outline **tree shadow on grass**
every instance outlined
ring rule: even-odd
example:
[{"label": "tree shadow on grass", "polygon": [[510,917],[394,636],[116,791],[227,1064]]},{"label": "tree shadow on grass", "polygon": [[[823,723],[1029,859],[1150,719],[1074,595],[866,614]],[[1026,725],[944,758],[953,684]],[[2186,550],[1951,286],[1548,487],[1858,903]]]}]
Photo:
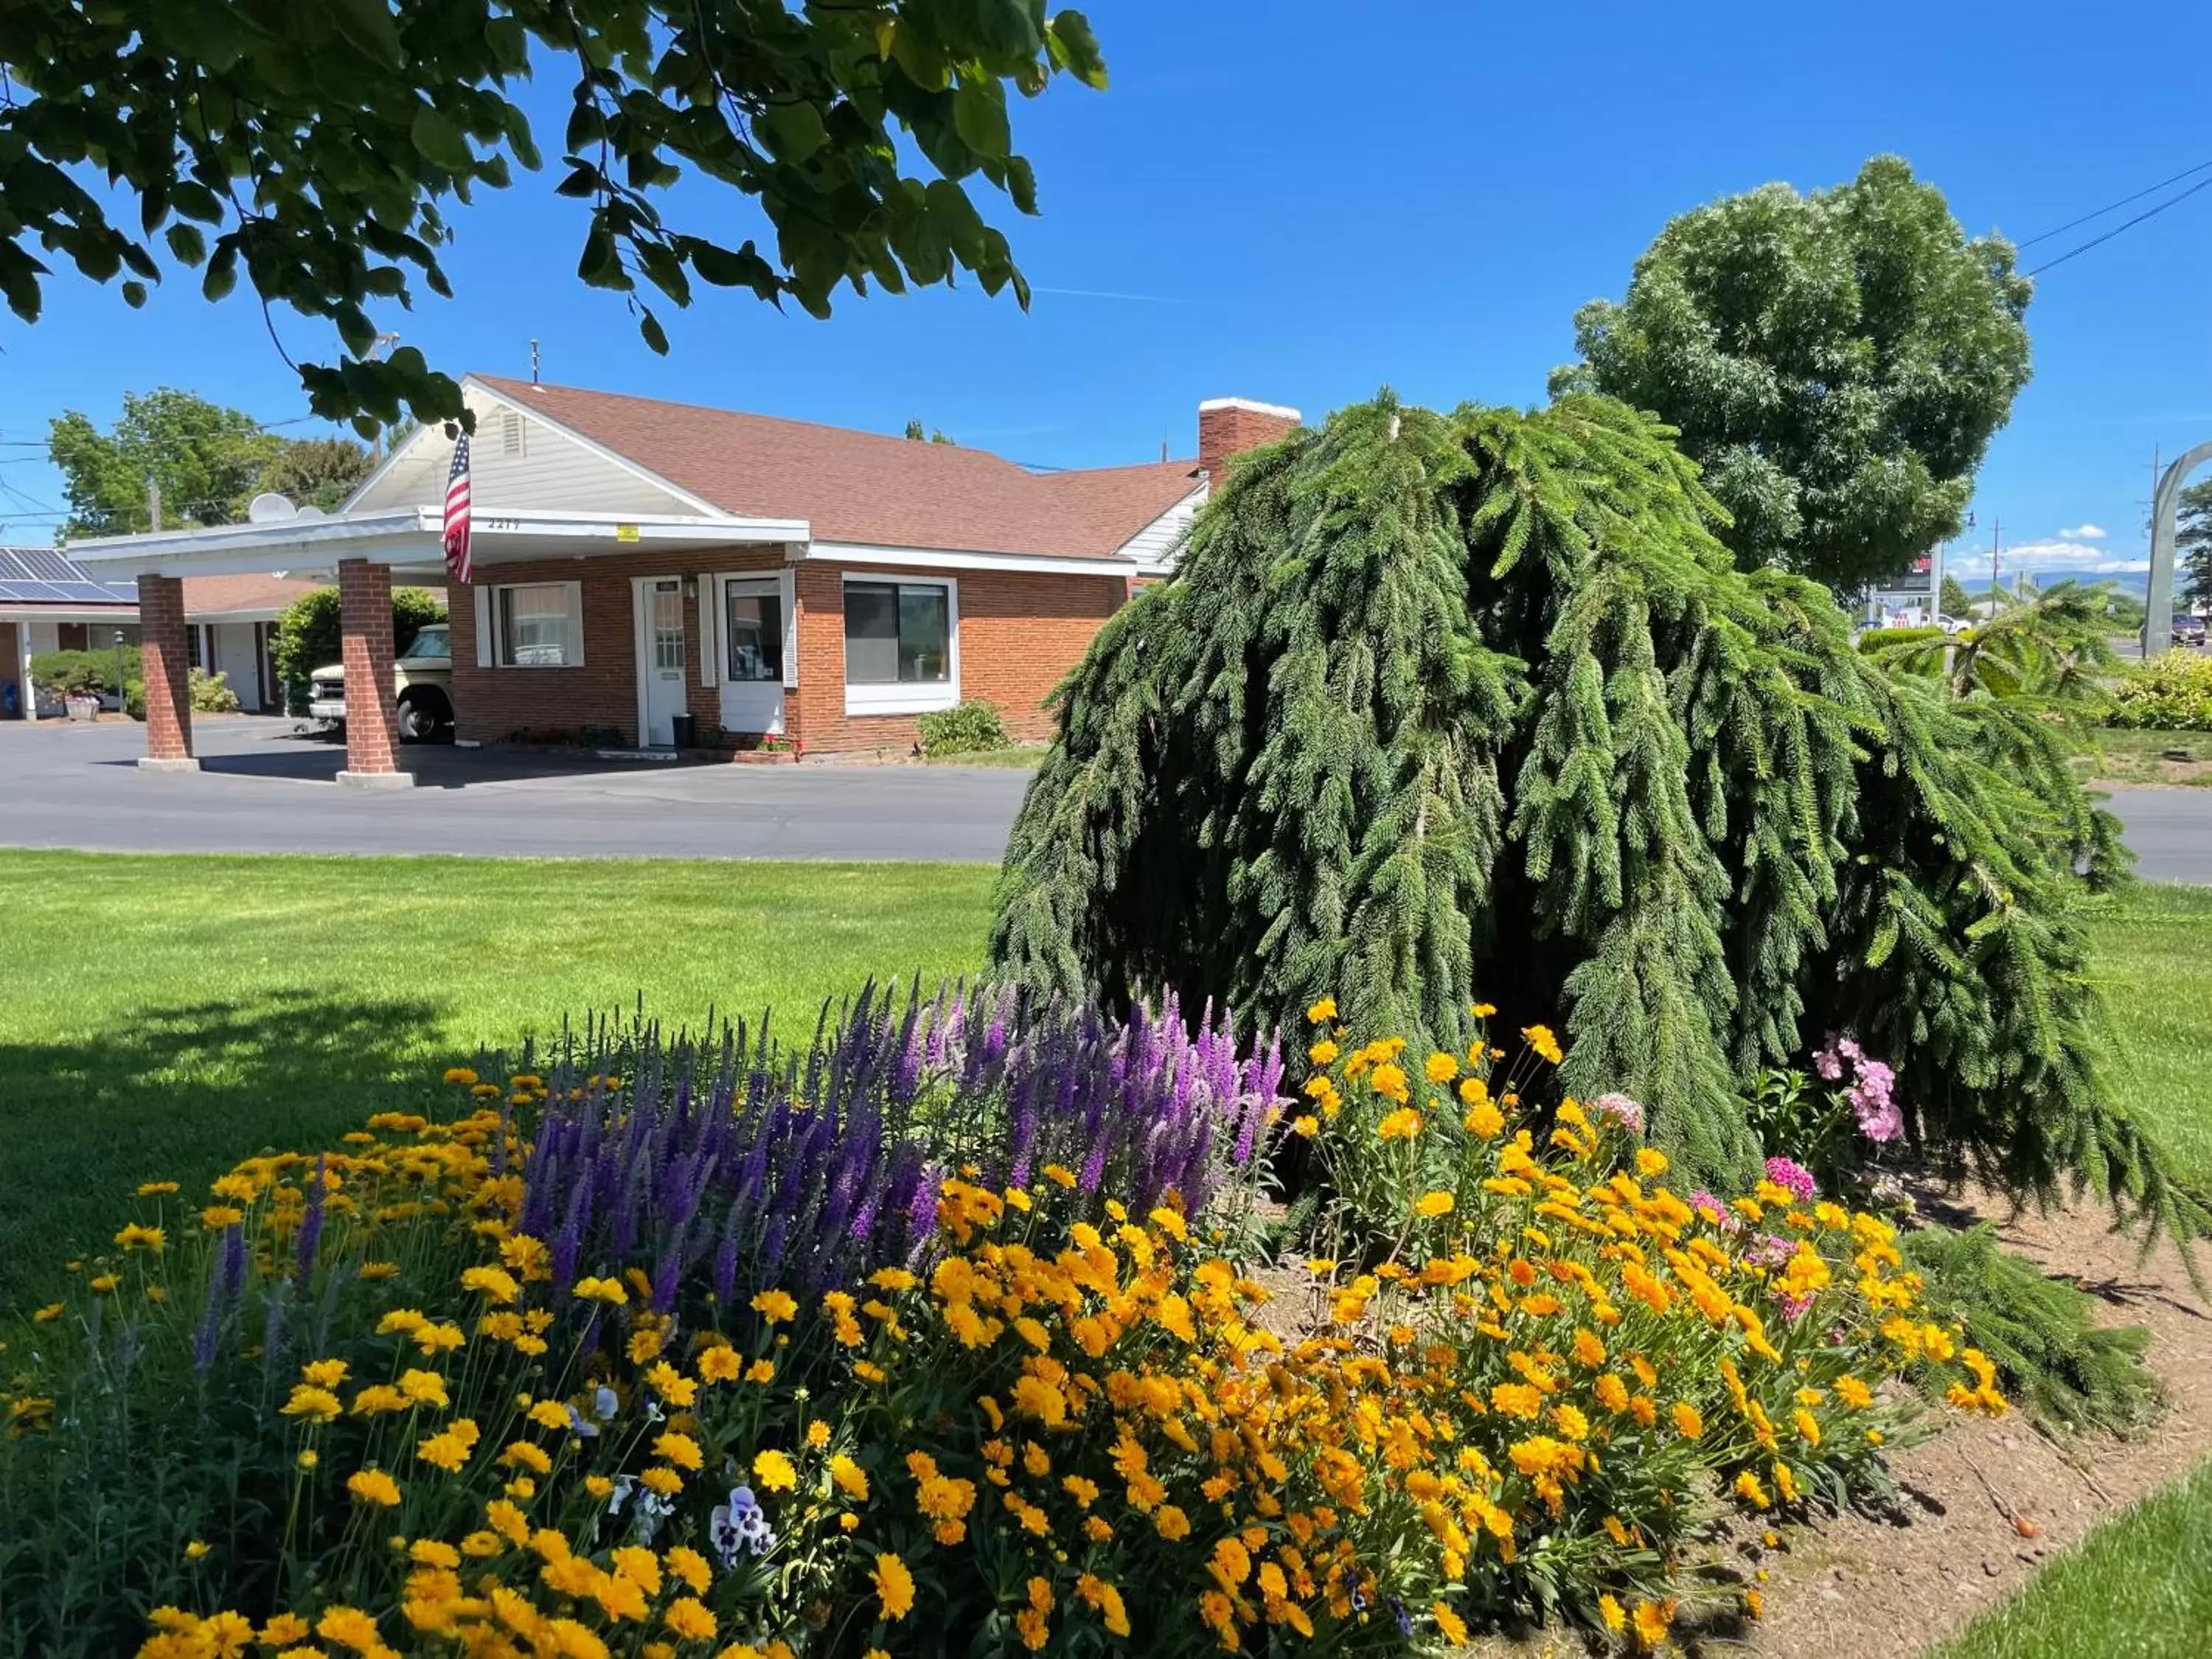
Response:
[{"label": "tree shadow on grass", "polygon": [[438,1102],[439,1009],[428,1000],[350,997],[340,992],[289,988],[241,1000],[217,1000],[145,1010],[110,1030],[71,1040],[21,1042],[0,1031],[0,1320],[51,1293],[68,1260],[98,1252],[137,1209],[131,1196],[140,1182],[177,1180],[183,1191],[166,1202],[171,1218],[191,1214],[215,1176],[257,1151],[328,1146],[375,1110]]}]

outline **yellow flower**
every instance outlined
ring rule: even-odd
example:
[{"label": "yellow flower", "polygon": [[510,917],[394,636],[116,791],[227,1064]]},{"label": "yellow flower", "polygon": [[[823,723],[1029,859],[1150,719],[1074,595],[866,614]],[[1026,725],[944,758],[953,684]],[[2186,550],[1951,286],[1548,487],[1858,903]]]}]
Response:
[{"label": "yellow flower", "polygon": [[914,1605],[915,1586],[910,1571],[898,1556],[887,1553],[878,1553],[872,1577],[884,1618],[895,1621],[905,1618]]},{"label": "yellow flower", "polygon": [[1417,1214],[1425,1218],[1435,1218],[1449,1213],[1455,1206],[1455,1195],[1448,1191],[1437,1190],[1426,1193],[1416,1200],[1413,1207]]},{"label": "yellow flower", "polygon": [[199,1218],[203,1225],[211,1231],[220,1231],[229,1226],[242,1224],[245,1213],[235,1206],[217,1205],[205,1207],[199,1213]]},{"label": "yellow flower", "polygon": [[1465,1647],[1469,1638],[1467,1626],[1455,1611],[1441,1600],[1432,1604],[1431,1613],[1439,1631],[1448,1644],[1454,1647]]},{"label": "yellow flower", "polygon": [[780,1290],[771,1290],[758,1293],[751,1298],[750,1306],[769,1324],[788,1322],[796,1316],[797,1302],[787,1293]]},{"label": "yellow flower", "polygon": [[745,1379],[748,1382],[758,1385],[764,1385],[773,1381],[775,1372],[775,1366],[773,1361],[765,1358],[762,1358],[752,1362],[746,1370]]},{"label": "yellow flower", "polygon": [[1665,1173],[1670,1165],[1665,1154],[1655,1148],[1647,1146],[1639,1149],[1636,1155],[1636,1164],[1639,1173],[1648,1178],[1656,1177]]},{"label": "yellow flower", "polygon": [[1190,1526],[1187,1515],[1182,1509],[1173,1504],[1165,1504],[1155,1512],[1153,1518],[1155,1527],[1160,1536],[1171,1541],[1178,1540],[1188,1535]]},{"label": "yellow flower", "polygon": [[327,1359],[305,1364],[301,1369],[302,1380],[309,1384],[325,1389],[335,1389],[345,1380],[349,1369],[346,1361],[337,1359]]},{"label": "yellow flower", "polygon": [[1310,1046],[1309,1059],[1316,1066],[1327,1066],[1336,1059],[1340,1052],[1339,1045],[1333,1040],[1324,1037]]},{"label": "yellow flower", "polygon": [[832,1479],[838,1489],[848,1496],[857,1500],[864,1500],[869,1496],[869,1486],[865,1471],[850,1456],[837,1453],[830,1459],[829,1468]]},{"label": "yellow flower", "polygon": [[1599,1601],[1598,1608],[1601,1621],[1607,1631],[1614,1634],[1620,1634],[1626,1627],[1626,1615],[1617,1599],[1609,1593],[1601,1595]]},{"label": "yellow flower", "polygon": [[1459,1065],[1456,1056],[1439,1051],[1431,1053],[1425,1062],[1425,1070],[1427,1079],[1432,1083],[1441,1084],[1449,1081],[1457,1075]]},{"label": "yellow flower", "polygon": [[387,1508],[398,1506],[401,1501],[401,1492],[396,1482],[388,1474],[376,1469],[363,1469],[349,1476],[346,1483],[348,1491],[356,1501],[365,1504]]},{"label": "yellow flower", "polygon": [[628,1292],[617,1279],[588,1276],[578,1279],[571,1293],[579,1299],[600,1301],[611,1305],[626,1305],[629,1300]]},{"label": "yellow flower", "polygon": [[735,1380],[741,1373],[743,1364],[742,1358],[734,1347],[724,1343],[719,1343],[704,1350],[698,1357],[697,1366],[700,1377],[710,1384]]},{"label": "yellow flower", "polygon": [[478,1292],[496,1305],[508,1305],[519,1298],[520,1288],[514,1278],[501,1268],[487,1265],[480,1265],[468,1269],[462,1274],[461,1282],[463,1288]]},{"label": "yellow flower", "polygon": [[1562,1051],[1555,1036],[1548,1026],[1538,1024],[1523,1029],[1522,1034],[1532,1049],[1550,1064],[1559,1065],[1562,1058]]},{"label": "yellow flower", "polygon": [[1672,1407],[1673,1419],[1679,1433],[1686,1438],[1697,1439],[1703,1434],[1704,1427],[1702,1417],[1696,1408],[1686,1401],[1678,1401]]},{"label": "yellow flower", "polygon": [[1410,1090],[1404,1070],[1394,1062],[1386,1062],[1376,1066],[1371,1074],[1370,1085],[1375,1094],[1397,1102],[1402,1108],[1410,1097]]},{"label": "yellow flower", "polygon": [[1301,1114],[1292,1119],[1289,1127],[1293,1133],[1303,1139],[1310,1139],[1317,1133],[1320,1121],[1310,1114]]},{"label": "yellow flower", "polygon": [[1656,1649],[1664,1640],[1673,1620],[1676,1603],[1671,1601],[1662,1602],[1644,1601],[1638,1603],[1633,1614],[1634,1634],[1640,1651]]},{"label": "yellow flower", "polygon": [[1334,997],[1325,996],[1313,1003],[1307,1011],[1307,1018],[1310,1023],[1317,1024],[1335,1019],[1338,1014],[1337,1004]]},{"label": "yellow flower", "polygon": [[805,1437],[810,1447],[819,1449],[828,1445],[832,1437],[832,1430],[827,1421],[817,1419],[809,1423],[806,1430]]},{"label": "yellow flower", "polygon": [[703,1468],[703,1455],[696,1442],[685,1434],[669,1432],[658,1437],[653,1444],[653,1454],[669,1463],[684,1470],[696,1472]]},{"label": "yellow flower", "polygon": [[281,1410],[283,1414],[301,1417],[316,1425],[325,1424],[336,1419],[343,1409],[337,1397],[327,1389],[303,1383],[295,1386],[286,1404]]},{"label": "yellow flower", "polygon": [[479,1081],[478,1074],[466,1066],[447,1068],[443,1073],[442,1082],[448,1085],[472,1086]]},{"label": "yellow flower", "polygon": [[345,1606],[335,1606],[326,1610],[316,1625],[316,1632],[329,1641],[364,1654],[383,1649],[375,1620],[367,1613]]},{"label": "yellow flower", "polygon": [[115,1237],[114,1242],[127,1252],[143,1249],[150,1254],[160,1254],[165,1247],[167,1236],[163,1228],[131,1224],[124,1227]]},{"label": "yellow flower", "polygon": [[660,1496],[672,1498],[682,1491],[683,1477],[674,1469],[664,1465],[656,1465],[646,1468],[638,1477],[640,1483]]},{"label": "yellow flower", "polygon": [[711,1584],[711,1570],[704,1557],[693,1549],[679,1545],[670,1548],[665,1553],[664,1560],[671,1575],[687,1587],[696,1595],[704,1595]]},{"label": "yellow flower", "polygon": [[[184,1553],[188,1560],[197,1561],[204,1559],[211,1553],[211,1547],[203,1540],[194,1540],[186,1544]],[[146,1195],[142,1188],[141,1195]]]},{"label": "yellow flower", "polygon": [[752,1465],[753,1473],[763,1488],[771,1492],[793,1490],[798,1483],[795,1467],[787,1454],[776,1449],[764,1449],[755,1456]]},{"label": "yellow flower", "polygon": [[58,1302],[39,1308],[32,1316],[34,1323],[49,1323],[58,1320],[65,1310],[65,1304]]},{"label": "yellow flower", "polygon": [[712,1640],[717,1633],[718,1623],[714,1615],[701,1601],[685,1596],[673,1601],[664,1613],[664,1624],[670,1632],[682,1639],[703,1642]]},{"label": "yellow flower", "polygon": [[136,1195],[141,1198],[166,1195],[174,1194],[179,1190],[179,1183],[173,1181],[150,1181],[141,1184],[137,1187]]},{"label": "yellow flower", "polygon": [[1419,1113],[1408,1107],[1402,1106],[1386,1115],[1377,1125],[1376,1133],[1382,1140],[1406,1139],[1410,1140],[1419,1133],[1423,1127],[1423,1120]]}]

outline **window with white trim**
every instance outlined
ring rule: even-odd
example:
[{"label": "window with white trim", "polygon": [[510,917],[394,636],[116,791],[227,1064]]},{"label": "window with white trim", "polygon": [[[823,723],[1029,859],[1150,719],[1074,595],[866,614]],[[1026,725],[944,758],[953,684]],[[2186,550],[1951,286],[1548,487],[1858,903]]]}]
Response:
[{"label": "window with white trim", "polygon": [[897,582],[853,580],[844,586],[844,617],[848,684],[857,686],[947,684],[951,682],[952,631],[948,586],[936,582]]},{"label": "window with white trim", "polygon": [[579,583],[544,583],[501,586],[494,589],[497,665],[503,667],[559,667],[580,665],[582,659],[582,632]]},{"label": "window with white trim", "polygon": [[741,683],[762,682],[780,683],[783,677],[784,617],[780,580],[773,577],[765,579],[734,579],[725,581],[725,642],[727,681]]}]

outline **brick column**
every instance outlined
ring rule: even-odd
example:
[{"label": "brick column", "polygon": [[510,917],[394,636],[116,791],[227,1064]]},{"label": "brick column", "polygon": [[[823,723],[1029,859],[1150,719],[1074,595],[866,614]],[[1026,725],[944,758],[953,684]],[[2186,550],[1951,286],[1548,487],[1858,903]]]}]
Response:
[{"label": "brick column", "polygon": [[373,787],[406,787],[413,782],[412,775],[398,769],[390,570],[387,565],[352,558],[337,562],[341,601],[342,654],[346,712],[346,767],[337,775],[339,783]]},{"label": "brick column", "polygon": [[163,771],[187,771],[199,769],[192,752],[188,653],[181,580],[173,577],[142,574],[137,581],[141,630],[148,752],[137,763],[143,769]]}]

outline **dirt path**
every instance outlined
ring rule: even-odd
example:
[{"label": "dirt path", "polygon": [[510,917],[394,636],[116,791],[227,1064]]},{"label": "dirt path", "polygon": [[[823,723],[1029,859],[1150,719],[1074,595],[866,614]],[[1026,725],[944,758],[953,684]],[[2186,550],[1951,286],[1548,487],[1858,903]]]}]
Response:
[{"label": "dirt path", "polygon": [[[2212,1313],[2196,1295],[2170,1243],[2140,1261],[2135,1243],[2112,1235],[2102,1209],[2085,1206],[2049,1216],[2019,1215],[1999,1227],[2004,1243],[2052,1271],[2068,1273],[2102,1300],[2109,1322],[2148,1325],[2153,1335],[2147,1359],[2167,1392],[2170,1409],[2154,1430],[2134,1440],[2087,1436],[2062,1451],[2017,1413],[1994,1422],[1959,1420],[1936,1438],[1900,1453],[1893,1468],[1914,1519],[1901,1526],[1846,1514],[1814,1528],[1793,1528],[1783,1550],[1765,1554],[1765,1619],[1745,1632],[1744,1652],[1784,1659],[1851,1654],[1854,1659],[1908,1659],[2015,1592],[2050,1554],[2063,1549],[2109,1516],[2212,1456]],[[2000,1510],[2000,1499],[2035,1528],[2027,1538]],[[2008,1215],[2000,1200],[1983,1213],[2001,1219]]]}]

